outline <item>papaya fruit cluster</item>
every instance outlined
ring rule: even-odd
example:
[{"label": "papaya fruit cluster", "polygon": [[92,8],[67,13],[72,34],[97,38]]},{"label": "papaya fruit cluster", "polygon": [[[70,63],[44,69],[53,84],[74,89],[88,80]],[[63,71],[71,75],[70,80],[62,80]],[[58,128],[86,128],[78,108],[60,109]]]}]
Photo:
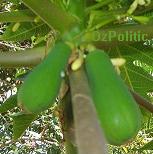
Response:
[{"label": "papaya fruit cluster", "polygon": [[[116,72],[107,54],[100,50],[95,49],[95,51],[91,52],[86,56],[85,61],[85,69],[91,90],[92,97],[95,105],[101,126],[107,139],[110,144],[119,145],[126,143],[136,136],[141,126],[141,115],[140,110],[138,106],[120,77]],[[18,92],[18,103],[26,112],[31,113],[38,113],[47,109],[53,104],[58,94],[62,80],[61,73],[66,67],[69,58],[71,54],[71,49],[67,45],[62,42],[59,42],[53,47],[51,51],[42,63],[35,67],[25,80],[21,86]]]}]

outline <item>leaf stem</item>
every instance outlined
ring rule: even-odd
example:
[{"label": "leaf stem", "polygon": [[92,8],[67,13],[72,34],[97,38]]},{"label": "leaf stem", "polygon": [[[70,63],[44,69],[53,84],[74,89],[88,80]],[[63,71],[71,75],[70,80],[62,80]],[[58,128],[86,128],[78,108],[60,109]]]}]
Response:
[{"label": "leaf stem", "polygon": [[[129,44],[136,43],[140,42],[140,43],[144,42],[143,37],[147,40],[147,39],[151,39],[153,35],[152,26],[152,22],[149,23],[145,25],[123,25],[115,27],[116,26],[108,28],[104,28],[100,30],[94,31],[89,32],[89,31],[85,33],[82,39],[84,43],[92,43],[98,48],[108,48],[122,44]],[[124,38],[121,42],[119,39],[119,36],[122,35],[124,36]],[[111,34],[114,34],[113,38],[112,36],[111,38]],[[136,35],[136,39],[135,41],[134,35]],[[128,39],[131,37],[132,37],[132,40]],[[138,40],[138,36],[139,38],[141,40]]]},{"label": "leaf stem", "polygon": [[152,104],[141,96],[135,92],[131,90],[130,91],[131,93],[138,104],[146,109],[152,113],[153,113],[153,104]]},{"label": "leaf stem", "polygon": [[106,5],[107,5],[113,1],[114,0],[106,0],[101,2],[100,2],[87,8],[85,11],[88,12],[92,10],[98,9]]},{"label": "leaf stem", "polygon": [[45,56],[45,47],[37,47],[39,48],[28,49],[24,51],[10,52],[0,52],[0,67],[11,67],[9,68],[18,67],[31,67],[36,65],[40,63]]}]

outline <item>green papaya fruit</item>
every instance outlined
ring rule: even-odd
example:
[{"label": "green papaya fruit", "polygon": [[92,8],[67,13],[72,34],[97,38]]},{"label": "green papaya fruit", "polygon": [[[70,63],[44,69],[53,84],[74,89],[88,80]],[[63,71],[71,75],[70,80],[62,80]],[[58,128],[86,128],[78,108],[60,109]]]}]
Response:
[{"label": "green papaya fruit", "polygon": [[44,61],[34,68],[30,74],[27,77],[24,82],[21,86],[18,93],[18,104],[26,111],[30,113],[38,113],[45,110],[53,104],[58,94],[62,79],[61,74],[67,65],[68,59],[71,53],[71,49],[65,44],[63,42],[59,42],[54,46],[52,50],[44,60]]},{"label": "green papaya fruit", "polygon": [[85,60],[85,67],[90,86],[93,99],[102,128],[106,137],[106,138],[110,144],[116,145],[120,145],[124,144],[128,142],[134,137],[136,136],[138,132],[141,127],[141,113],[139,108],[131,94],[121,78],[120,77],[116,72],[107,54],[102,51],[98,49],[88,54]]}]

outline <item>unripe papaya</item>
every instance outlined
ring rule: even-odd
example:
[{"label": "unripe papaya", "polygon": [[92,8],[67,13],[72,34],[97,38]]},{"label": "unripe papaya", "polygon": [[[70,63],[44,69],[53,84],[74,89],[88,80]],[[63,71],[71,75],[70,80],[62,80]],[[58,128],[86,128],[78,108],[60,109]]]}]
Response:
[{"label": "unripe papaya", "polygon": [[134,137],[136,136],[138,132],[141,127],[141,115],[140,110],[134,99],[128,90],[122,79],[120,77],[116,72],[107,54],[100,50],[96,50],[88,54],[85,60],[85,65],[86,71],[90,86],[93,99],[102,128],[106,137],[106,138],[110,144],[116,145],[120,145],[124,144],[128,142]]},{"label": "unripe papaya", "polygon": [[42,62],[32,70],[32,71],[27,77],[24,82],[21,86],[18,93],[18,104],[26,111],[30,113],[38,113],[45,110],[53,104],[58,94],[60,87],[62,79],[61,74],[67,65],[69,56],[70,56],[71,50],[67,45],[62,42],[59,42],[54,46],[52,50]]}]

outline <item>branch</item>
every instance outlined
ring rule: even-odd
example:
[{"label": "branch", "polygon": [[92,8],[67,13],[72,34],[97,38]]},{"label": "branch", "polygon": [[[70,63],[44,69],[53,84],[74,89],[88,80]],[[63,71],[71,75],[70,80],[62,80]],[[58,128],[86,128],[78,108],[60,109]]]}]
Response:
[{"label": "branch", "polygon": [[45,47],[37,47],[39,48],[28,49],[24,51],[10,52],[0,52],[0,67],[12,67],[10,68],[17,67],[29,67],[34,66],[40,63],[45,56]]},{"label": "branch", "polygon": [[92,98],[91,98],[87,79],[84,71],[83,68],[75,72],[71,72],[69,76],[71,92],[72,103],[74,119],[74,124],[76,141],[78,148],[78,153],[81,154],[105,154],[106,152],[106,142],[104,136],[103,138],[102,130],[99,123],[93,103]]},{"label": "branch", "polygon": [[[151,39],[153,35],[152,26],[152,24],[153,22],[151,22],[145,25],[144,24],[138,25],[120,25],[115,27],[103,28],[100,30],[88,32],[85,33],[83,37],[83,42],[86,43],[93,43],[96,47],[101,48],[107,48],[105,49],[112,47],[117,46],[121,44],[127,44],[138,43],[138,42],[142,43],[144,42],[141,37],[142,37],[142,34],[145,34],[145,38],[143,39]],[[123,41],[119,41],[118,38],[119,34],[123,34],[124,37]],[[134,34],[137,34],[137,39],[135,42],[134,38]],[[140,33],[140,35],[139,35],[141,40],[138,40],[138,33]],[[132,36],[132,41],[128,38]],[[127,34],[128,32],[128,36],[127,38]],[[115,36],[112,36],[113,35]]]},{"label": "branch", "polygon": [[152,113],[153,113],[153,104],[152,104],[141,96],[135,92],[131,90],[130,91],[132,94],[135,100],[138,104],[146,109]]}]

